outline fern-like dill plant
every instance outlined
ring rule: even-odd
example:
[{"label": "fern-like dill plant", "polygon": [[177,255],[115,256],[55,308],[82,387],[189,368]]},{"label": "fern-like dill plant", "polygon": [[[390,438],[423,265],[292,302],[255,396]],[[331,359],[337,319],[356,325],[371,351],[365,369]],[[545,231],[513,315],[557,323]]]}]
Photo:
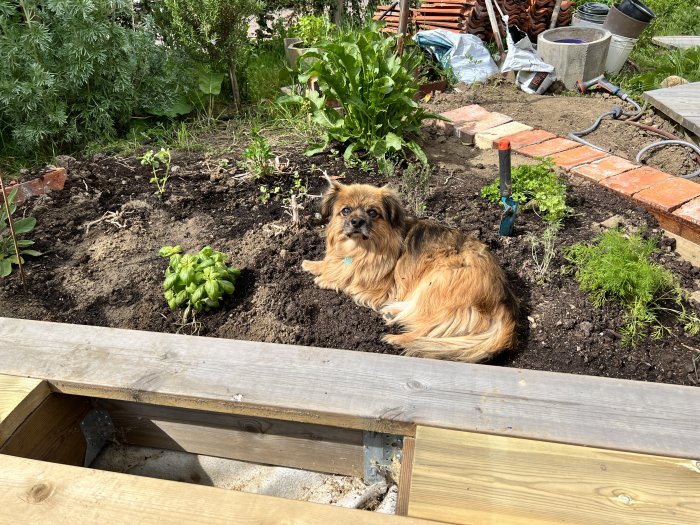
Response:
[{"label": "fern-like dill plant", "polygon": [[[521,165],[512,169],[512,198],[524,209],[532,209],[548,223],[554,223],[558,222],[571,213],[571,208],[566,205],[566,183],[556,174],[555,165],[551,158],[547,158],[534,165]],[[500,201],[500,186],[498,178],[494,182],[482,188],[480,194],[484,198],[494,202]]]},{"label": "fern-like dill plant", "polygon": [[688,311],[684,303],[685,298],[678,281],[672,272],[651,261],[650,257],[657,251],[657,240],[653,238],[645,239],[639,232],[626,236],[621,229],[611,229],[597,236],[591,244],[576,243],[565,250],[565,258],[575,267],[575,277],[582,289],[589,294],[594,304],[599,307],[608,302],[617,303],[626,309],[626,323],[622,331],[624,345],[634,345],[649,334],[653,338],[659,338],[671,330],[661,322],[659,316],[664,312],[677,316],[687,332],[694,335],[700,333],[700,319],[696,313]]}]

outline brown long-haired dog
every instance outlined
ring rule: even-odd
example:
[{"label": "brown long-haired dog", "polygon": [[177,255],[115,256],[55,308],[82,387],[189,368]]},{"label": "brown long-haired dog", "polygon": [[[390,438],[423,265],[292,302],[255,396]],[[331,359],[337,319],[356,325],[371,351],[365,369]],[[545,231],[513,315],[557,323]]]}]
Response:
[{"label": "brown long-haired dog", "polygon": [[317,286],[347,293],[359,303],[373,308],[383,314],[388,324],[399,324],[406,330],[402,334],[385,336],[384,341],[404,348],[406,355],[473,362],[484,360],[515,344],[515,301],[507,286],[505,276],[496,259],[480,241],[433,221],[406,217],[397,194],[391,188],[357,184],[347,185],[332,182],[322,201],[321,213],[324,218],[331,218],[326,230],[326,255],[322,261],[304,261],[301,267],[314,275]]}]

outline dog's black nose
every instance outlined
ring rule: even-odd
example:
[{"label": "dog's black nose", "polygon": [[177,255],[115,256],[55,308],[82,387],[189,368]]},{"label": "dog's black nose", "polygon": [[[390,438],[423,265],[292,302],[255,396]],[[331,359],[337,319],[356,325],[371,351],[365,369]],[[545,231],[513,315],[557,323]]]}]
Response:
[{"label": "dog's black nose", "polygon": [[350,221],[352,226],[356,228],[358,228],[362,227],[365,224],[366,220],[360,217],[352,217]]}]

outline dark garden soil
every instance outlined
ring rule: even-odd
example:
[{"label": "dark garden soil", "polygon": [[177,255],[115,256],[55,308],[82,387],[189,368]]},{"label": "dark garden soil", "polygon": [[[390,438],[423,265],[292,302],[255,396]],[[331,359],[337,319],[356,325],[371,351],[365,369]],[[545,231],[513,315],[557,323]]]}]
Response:
[{"label": "dark garden soil", "polygon": [[[62,158],[70,174],[64,191],[41,196],[19,211],[39,219],[33,238],[45,256],[31,259],[26,266],[28,290],[25,296],[16,273],[0,282],[0,316],[167,332],[193,333],[210,336],[386,353],[401,353],[380,340],[387,330],[378,314],[335,292],[315,288],[311,277],[301,270],[302,259],[321,259],[324,250],[318,197],[326,187],[319,170],[338,175],[344,173],[346,182],[386,183],[388,179],[344,166],[342,161],[328,154],[307,159],[300,148],[278,148],[275,152],[286,157],[310,187],[298,229],[292,226],[282,201],[258,202],[260,183],[243,177],[241,169],[217,167],[217,161],[201,154],[174,153],[175,170],[163,198],[153,194],[148,169],[135,160],[101,155],[81,160]],[[629,227],[646,227],[650,233],[661,233],[652,216],[595,185],[572,179],[568,199],[576,214],[566,220],[557,242],[558,253],[545,283],[537,282],[528,234],[540,235],[545,228],[541,220],[529,211],[518,216],[513,238],[498,237],[499,207],[478,197],[479,189],[497,174],[497,160],[493,152],[482,152],[428,130],[424,145],[436,167],[426,214],[478,237],[498,256],[521,303],[520,345],[493,362],[505,366],[692,385],[700,384],[700,338],[690,338],[668,318],[673,333],[660,341],[646,340],[631,349],[620,344],[623,313],[618,307],[595,308],[570,275],[562,273],[561,247],[595,236],[596,224],[618,214]],[[197,326],[179,324],[179,313],[169,311],[160,290],[166,261],[157,255],[161,246],[177,244],[192,252],[207,244],[230,255],[232,263],[242,271],[234,294],[219,312],[199,314]],[[685,290],[696,290],[700,271],[676,256],[671,240],[663,238],[657,260],[677,273]],[[290,174],[277,177],[284,194],[291,186]],[[234,167],[241,154],[224,156]]]}]

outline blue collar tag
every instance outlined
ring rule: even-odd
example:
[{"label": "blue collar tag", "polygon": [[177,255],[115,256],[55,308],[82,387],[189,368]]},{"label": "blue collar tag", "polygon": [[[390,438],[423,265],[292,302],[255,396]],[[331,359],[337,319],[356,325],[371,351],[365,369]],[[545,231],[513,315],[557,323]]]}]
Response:
[{"label": "blue collar tag", "polygon": [[348,256],[345,256],[343,260],[343,264],[347,266],[350,266],[352,263],[352,258]]}]

